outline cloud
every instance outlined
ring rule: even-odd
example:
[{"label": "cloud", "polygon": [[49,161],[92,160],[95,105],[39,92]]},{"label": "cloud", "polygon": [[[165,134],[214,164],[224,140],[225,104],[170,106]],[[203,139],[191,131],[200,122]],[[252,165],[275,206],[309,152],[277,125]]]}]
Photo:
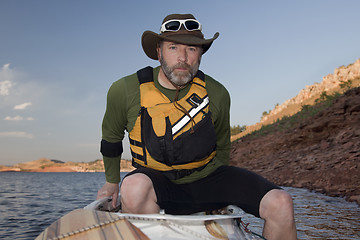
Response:
[{"label": "cloud", "polygon": [[3,119],[9,121],[20,121],[24,120],[31,121],[35,119],[31,117],[27,117],[25,118],[23,117],[18,115],[18,116],[13,117],[7,116]]},{"label": "cloud", "polygon": [[1,67],[0,72],[0,96],[4,96],[9,95],[9,90],[13,85],[12,81],[13,81],[14,76],[13,72],[10,68],[10,64],[5,64]]},{"label": "cloud", "polygon": [[23,132],[0,132],[0,137],[8,137],[25,138],[32,139],[33,137],[33,135],[29,133]]},{"label": "cloud", "polygon": [[4,120],[11,121],[19,121],[23,120],[23,117],[19,116],[12,117],[8,116],[7,117],[6,116]]},{"label": "cloud", "polygon": [[13,67],[8,64],[4,64],[6,65],[0,66],[0,109],[6,109],[10,108],[14,110],[22,110],[27,109],[39,100],[43,95],[46,89],[42,86],[35,80],[26,74]]},{"label": "cloud", "polygon": [[32,103],[31,102],[28,102],[14,106],[14,110],[23,110],[27,108],[27,107],[32,105]]},{"label": "cloud", "polygon": [[0,95],[3,96],[9,95],[9,90],[12,86],[12,82],[8,80],[4,80],[6,81],[1,81],[0,84]]}]

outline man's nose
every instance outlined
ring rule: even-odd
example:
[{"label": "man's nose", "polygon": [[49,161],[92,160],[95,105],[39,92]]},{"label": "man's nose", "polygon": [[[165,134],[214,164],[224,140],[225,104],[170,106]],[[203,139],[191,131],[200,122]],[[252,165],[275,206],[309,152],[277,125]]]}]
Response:
[{"label": "man's nose", "polygon": [[187,55],[186,48],[182,48],[182,50],[181,48],[178,54],[178,61],[182,62],[186,62],[187,60]]}]

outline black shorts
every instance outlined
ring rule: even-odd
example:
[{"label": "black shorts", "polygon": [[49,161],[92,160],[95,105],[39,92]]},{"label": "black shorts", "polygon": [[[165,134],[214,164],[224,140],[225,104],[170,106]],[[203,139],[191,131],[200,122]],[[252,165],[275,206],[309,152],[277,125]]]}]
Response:
[{"label": "black shorts", "polygon": [[231,205],[236,205],[246,212],[259,217],[259,209],[260,201],[267,192],[273,189],[280,189],[279,187],[258,175],[245,169],[232,166],[221,166],[208,176],[204,178],[194,182],[183,184],[175,184],[160,172],[147,168],[139,168],[129,173],[127,176],[137,173],[142,173],[148,176],[152,181],[157,198],[157,203],[161,209],[164,209],[166,213],[173,214],[189,214],[202,211],[207,211],[219,209]]}]

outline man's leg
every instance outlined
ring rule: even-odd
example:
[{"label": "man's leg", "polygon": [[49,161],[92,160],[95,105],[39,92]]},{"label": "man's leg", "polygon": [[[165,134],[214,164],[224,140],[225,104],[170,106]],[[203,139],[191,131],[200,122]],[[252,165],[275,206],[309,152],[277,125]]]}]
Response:
[{"label": "man's leg", "polygon": [[159,213],[160,209],[157,203],[157,198],[153,186],[153,184],[150,178],[144,174],[140,173],[137,173],[126,177],[123,180],[120,189],[121,202],[122,206],[122,212],[129,213],[137,213],[142,214],[155,213]]},{"label": "man's leg", "polygon": [[261,218],[265,220],[263,234],[266,239],[288,239],[286,240],[296,239],[296,230],[294,216],[293,204],[291,196],[286,192],[282,190],[277,189],[273,189],[266,194],[261,200],[259,210]]},{"label": "man's leg", "polygon": [[230,204],[238,206],[248,213],[252,214],[265,220],[263,234],[268,239],[296,239],[296,232],[292,198],[288,193],[259,175],[253,172],[241,168],[230,166],[222,166],[207,177],[188,185],[191,193],[195,194],[194,199],[196,199],[198,205],[202,203],[213,203],[213,207],[220,207],[215,203],[223,203],[223,207]]}]

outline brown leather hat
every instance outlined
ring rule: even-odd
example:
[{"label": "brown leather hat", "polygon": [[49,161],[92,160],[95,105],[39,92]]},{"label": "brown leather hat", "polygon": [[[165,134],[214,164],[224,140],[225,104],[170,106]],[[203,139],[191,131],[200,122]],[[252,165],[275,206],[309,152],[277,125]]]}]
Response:
[{"label": "brown leather hat", "polygon": [[[204,53],[209,49],[212,43],[219,35],[218,31],[214,34],[213,38],[209,39],[205,39],[203,33],[201,32],[201,28],[198,30],[188,31],[182,24],[181,27],[178,31],[165,31],[158,34],[154,32],[150,31],[145,31],[142,36],[142,46],[144,51],[149,58],[156,60],[158,60],[157,49],[159,42],[164,40],[192,46],[202,46]],[[170,20],[176,20],[197,19],[191,14],[171,14],[164,18],[163,24]]]}]

